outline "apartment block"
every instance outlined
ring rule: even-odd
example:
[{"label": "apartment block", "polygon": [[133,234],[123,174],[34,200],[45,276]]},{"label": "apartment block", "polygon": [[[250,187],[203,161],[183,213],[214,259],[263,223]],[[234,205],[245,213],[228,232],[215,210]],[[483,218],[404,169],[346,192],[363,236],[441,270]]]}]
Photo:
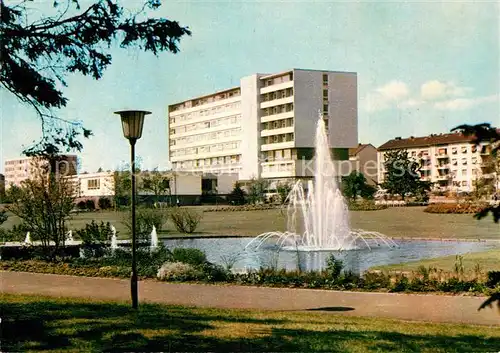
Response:
[{"label": "apartment block", "polygon": [[170,105],[168,109],[169,141],[169,154],[173,170],[214,174],[237,174],[240,180],[248,180],[253,178],[282,179],[309,177],[314,173],[311,163],[314,152],[314,139],[318,115],[322,114],[327,126],[329,142],[335,159],[348,160],[348,149],[357,146],[357,77],[355,73],[312,70],[294,69],[274,74],[256,74],[241,78],[239,86]]},{"label": "apartment block", "polygon": [[349,160],[353,162],[353,168],[364,175],[367,182],[372,185],[376,185],[378,177],[377,150],[372,144],[359,144],[358,147],[349,149]]},{"label": "apartment block", "polygon": [[379,183],[383,182],[385,173],[384,162],[384,154],[391,150],[406,150],[412,158],[421,163],[420,175],[421,179],[432,182],[435,190],[461,192],[470,192],[474,190],[474,181],[480,178],[491,179],[492,184],[498,189],[498,178],[492,167],[487,144],[475,145],[471,136],[466,136],[460,133],[449,133],[447,134],[434,134],[424,137],[396,138],[388,141],[378,148],[378,179]]},{"label": "apartment block", "polygon": [[[47,161],[39,159],[35,157],[25,157],[27,158],[13,159],[6,160],[4,165],[5,181],[5,186],[7,190],[11,185],[20,186],[22,181],[34,178],[40,170],[42,168],[47,165]],[[56,170],[54,171],[60,175],[67,176],[76,175],[78,163],[76,155],[61,155],[55,166]]]}]

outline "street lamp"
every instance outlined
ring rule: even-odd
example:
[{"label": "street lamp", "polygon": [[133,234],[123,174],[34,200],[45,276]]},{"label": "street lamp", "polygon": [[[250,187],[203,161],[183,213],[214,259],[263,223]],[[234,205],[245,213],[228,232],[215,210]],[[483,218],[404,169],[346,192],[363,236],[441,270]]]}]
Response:
[{"label": "street lamp", "polygon": [[115,114],[119,114],[121,118],[124,137],[128,139],[131,147],[131,172],[132,194],[131,202],[132,206],[132,262],[131,285],[131,291],[132,307],[137,310],[138,307],[138,283],[136,259],[136,220],[135,216],[136,194],[135,171],[135,144],[138,139],[141,138],[142,134],[144,119],[145,115],[152,113],[148,111],[128,110],[114,112]]}]

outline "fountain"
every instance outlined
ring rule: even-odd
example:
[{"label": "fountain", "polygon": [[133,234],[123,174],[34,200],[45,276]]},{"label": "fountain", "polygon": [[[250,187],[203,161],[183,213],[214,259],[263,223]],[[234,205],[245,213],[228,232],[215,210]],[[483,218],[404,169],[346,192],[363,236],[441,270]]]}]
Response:
[{"label": "fountain", "polygon": [[153,224],[153,228],[151,234],[150,246],[150,250],[153,251],[158,247],[158,238],[156,228]]},{"label": "fountain", "polygon": [[69,243],[73,242],[74,240],[72,234],[72,230],[69,230],[67,233],[67,235],[65,241]]},{"label": "fountain", "polygon": [[116,233],[116,229],[112,224],[110,227],[112,233],[111,238],[111,244],[110,246],[113,253],[118,248],[117,241]]},{"label": "fountain", "polygon": [[30,236],[30,232],[28,231],[25,238],[24,243],[27,244],[32,244],[31,238]]},{"label": "fountain", "polygon": [[324,121],[321,115],[317,124],[315,146],[315,165],[314,182],[309,180],[305,191],[302,181],[298,181],[293,187],[287,198],[288,203],[287,212],[287,232],[269,232],[261,234],[248,243],[246,249],[253,245],[257,248],[269,239],[277,237],[277,244],[281,249],[299,251],[327,251],[352,250],[364,247],[370,248],[370,242],[380,245],[382,243],[391,247],[396,245],[394,241],[377,232],[350,229],[348,207],[338,185],[336,170],[331,155]]}]

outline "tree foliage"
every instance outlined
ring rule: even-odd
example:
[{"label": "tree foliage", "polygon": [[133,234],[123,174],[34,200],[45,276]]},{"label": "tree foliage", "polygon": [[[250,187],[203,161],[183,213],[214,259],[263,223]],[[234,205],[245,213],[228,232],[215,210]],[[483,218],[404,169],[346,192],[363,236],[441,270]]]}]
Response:
[{"label": "tree foliage", "polygon": [[291,191],[293,187],[289,182],[287,182],[281,183],[281,182],[277,184],[276,188],[277,194],[278,192],[279,198],[281,203],[285,203],[287,200],[287,198]]},{"label": "tree foliage", "polygon": [[249,203],[253,204],[262,203],[265,201],[265,193],[269,185],[269,182],[265,180],[261,179],[252,179],[252,180],[248,186],[248,199]]},{"label": "tree foliage", "polygon": [[235,205],[242,205],[246,203],[246,199],[247,193],[241,188],[241,184],[235,182],[235,186],[228,196],[229,203],[230,202]]},{"label": "tree foliage", "polygon": [[41,119],[42,137],[39,142],[25,151],[26,155],[55,155],[66,151],[83,149],[79,137],[90,137],[91,131],[83,127],[81,123],[62,119],[54,111],[67,106],[68,100],[61,88],[67,86],[66,79],[68,74],[76,73],[96,79],[102,78],[104,71],[112,63],[111,48],[116,43],[121,48],[135,47],[158,56],[160,52],[178,53],[180,37],[191,34],[189,29],[165,18],[147,18],[146,10],[157,9],[161,4],[159,0],[146,0],[142,9],[132,14],[121,5],[127,2],[118,0],[92,0],[87,8],[82,9],[78,0],[57,0],[53,2],[55,15],[44,15],[39,18],[33,15],[30,6],[34,2],[26,0],[10,4],[0,1],[0,26],[2,34],[2,44],[0,48],[0,81],[3,87],[14,95],[22,102],[33,108]]},{"label": "tree foliage", "polygon": [[[61,246],[64,246],[67,230],[66,223],[70,216],[70,212],[74,205],[75,194],[72,182],[66,178],[58,178],[55,173],[47,171],[47,164],[40,163],[36,176],[23,182],[17,193],[16,198],[8,208],[12,213],[18,216],[21,220],[21,227],[31,233],[32,239],[41,241],[44,252],[48,257],[53,258],[58,254]],[[53,246],[49,243],[53,242]]]},{"label": "tree foliage", "polygon": [[404,201],[408,193],[416,194],[420,194],[430,189],[430,183],[426,182],[420,180],[420,175],[419,171],[421,167],[419,163],[411,158],[406,150],[393,150],[385,153],[384,156],[385,159],[384,164],[385,170],[384,183],[381,185],[390,193],[400,195]]},{"label": "tree foliage", "polygon": [[7,221],[8,217],[8,216],[5,210],[0,210],[0,225]]},{"label": "tree foliage", "polygon": [[[498,152],[500,148],[500,134],[499,130],[487,123],[472,125],[461,125],[451,130],[454,131],[459,131],[465,135],[474,137],[473,142],[478,146],[481,144],[486,144],[484,152],[489,154],[490,161],[492,161],[496,166],[500,165]],[[482,219],[491,213],[493,217],[494,222],[498,223],[500,219],[500,205],[490,205],[485,207],[475,215],[475,218]],[[495,180],[498,180],[498,170],[493,170],[495,175]]]},{"label": "tree foliage", "polygon": [[351,201],[355,201],[359,195],[360,197],[367,199],[372,199],[376,189],[374,186],[368,184],[364,175],[356,171],[352,171],[350,174],[342,179],[342,191],[345,197],[351,200]]},{"label": "tree foliage", "polygon": [[157,202],[160,195],[164,195],[170,192],[170,178],[163,173],[156,169],[150,172],[144,172],[144,176],[141,176],[141,181],[139,184],[139,189],[144,191],[151,192],[155,197]]}]

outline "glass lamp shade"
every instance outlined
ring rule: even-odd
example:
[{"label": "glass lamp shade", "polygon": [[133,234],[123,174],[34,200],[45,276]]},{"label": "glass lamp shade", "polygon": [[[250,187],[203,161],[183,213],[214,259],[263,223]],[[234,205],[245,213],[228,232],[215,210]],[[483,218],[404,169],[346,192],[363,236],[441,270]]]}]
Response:
[{"label": "glass lamp shade", "polygon": [[144,117],[148,114],[152,113],[148,111],[130,110],[124,111],[118,111],[114,114],[119,114],[121,118],[124,137],[130,140],[131,139],[137,140],[137,139],[141,138],[143,129]]}]

